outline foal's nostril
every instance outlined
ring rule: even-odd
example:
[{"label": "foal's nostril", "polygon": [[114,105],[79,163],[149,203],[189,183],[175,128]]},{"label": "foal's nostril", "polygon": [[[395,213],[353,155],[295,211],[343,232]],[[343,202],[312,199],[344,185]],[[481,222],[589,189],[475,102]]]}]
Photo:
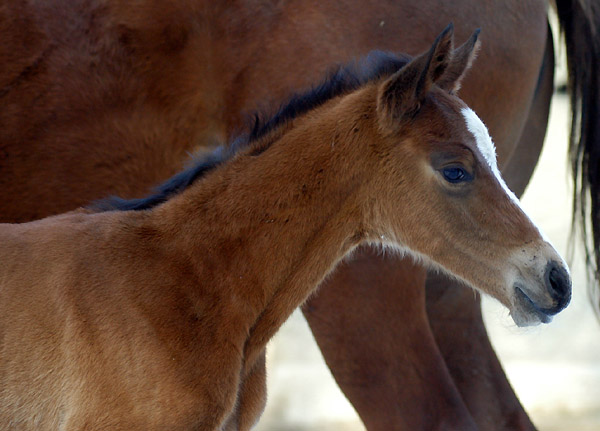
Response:
[{"label": "foal's nostril", "polygon": [[546,282],[548,290],[553,299],[557,301],[556,311],[559,311],[568,305],[571,297],[571,279],[565,268],[561,265],[555,262],[550,262],[546,270]]}]

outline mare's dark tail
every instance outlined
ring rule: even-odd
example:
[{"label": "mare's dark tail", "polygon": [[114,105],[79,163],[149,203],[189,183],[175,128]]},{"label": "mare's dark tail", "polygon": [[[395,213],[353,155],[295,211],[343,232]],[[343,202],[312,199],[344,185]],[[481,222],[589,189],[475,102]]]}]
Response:
[{"label": "mare's dark tail", "polygon": [[587,266],[591,277],[590,292],[597,310],[600,297],[598,287],[600,260],[600,4],[594,0],[556,0],[557,11],[562,32],[566,40],[570,99],[572,110],[571,130],[569,149],[571,166],[574,183],[573,228],[578,223],[584,241]]}]

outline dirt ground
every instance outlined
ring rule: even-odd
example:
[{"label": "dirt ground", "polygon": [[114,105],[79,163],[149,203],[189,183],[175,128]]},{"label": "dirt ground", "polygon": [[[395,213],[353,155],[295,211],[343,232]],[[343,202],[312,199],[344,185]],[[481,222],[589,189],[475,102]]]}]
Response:
[{"label": "dirt ground", "polygon": [[[517,329],[508,316],[508,312],[492,300],[485,300],[484,309],[486,324],[495,347],[516,392],[540,431],[583,431],[600,430],[600,325],[594,316],[587,294],[581,252],[575,256],[571,268],[574,279],[574,294],[572,304],[550,324],[529,329]],[[364,429],[355,412],[336,386],[301,315],[297,311],[269,346],[269,398],[267,408],[256,431],[358,431]],[[570,185],[566,163],[568,120],[568,104],[566,96],[556,95],[553,102],[550,125],[544,152],[533,179],[523,199],[523,204],[533,218],[547,234],[559,250],[566,254],[570,222]]]}]

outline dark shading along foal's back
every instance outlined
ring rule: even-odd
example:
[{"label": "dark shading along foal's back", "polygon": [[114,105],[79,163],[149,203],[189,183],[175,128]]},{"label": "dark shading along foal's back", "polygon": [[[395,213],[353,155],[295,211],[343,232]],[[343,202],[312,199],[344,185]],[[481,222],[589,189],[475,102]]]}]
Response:
[{"label": "dark shading along foal's back", "polygon": [[564,262],[523,212],[499,176],[492,142],[479,118],[453,94],[473,57],[476,35],[456,51],[452,46],[452,28],[447,28],[428,51],[387,76],[378,77],[311,106],[274,124],[228,157],[216,156],[179,187],[181,176],[163,190],[165,195],[140,211],[78,211],[25,224],[0,226],[0,308],[1,347],[0,358],[0,423],[22,430],[249,430],[264,408],[264,372],[262,357],[266,343],[282,323],[344,256],[363,243],[379,243],[422,258],[431,266],[442,267],[471,286],[491,294],[508,307],[519,325],[547,321],[569,303],[570,283]]}]

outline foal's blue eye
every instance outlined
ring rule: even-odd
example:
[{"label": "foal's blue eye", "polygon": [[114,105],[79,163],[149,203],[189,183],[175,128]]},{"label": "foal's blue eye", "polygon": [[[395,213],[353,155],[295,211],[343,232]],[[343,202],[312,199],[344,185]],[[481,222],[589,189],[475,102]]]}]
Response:
[{"label": "foal's blue eye", "polygon": [[442,173],[444,177],[448,182],[453,183],[459,183],[464,181],[468,181],[471,179],[471,175],[464,169],[460,167],[447,167],[442,169]]}]

